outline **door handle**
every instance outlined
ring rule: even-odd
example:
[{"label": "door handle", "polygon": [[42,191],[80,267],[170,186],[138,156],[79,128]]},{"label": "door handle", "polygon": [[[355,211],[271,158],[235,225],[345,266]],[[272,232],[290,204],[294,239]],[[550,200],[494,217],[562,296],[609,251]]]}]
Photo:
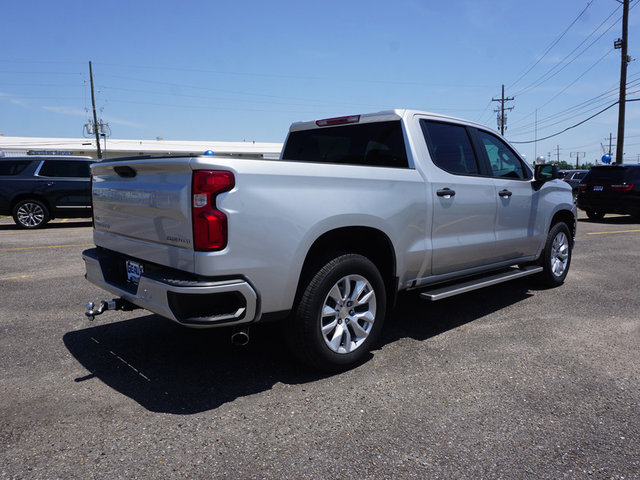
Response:
[{"label": "door handle", "polygon": [[54,186],[55,184],[55,182],[47,182],[47,186]]},{"label": "door handle", "polygon": [[445,189],[440,189],[436,192],[439,197],[450,198],[454,196],[455,196],[455,191],[449,188],[443,188]]},{"label": "door handle", "polygon": [[499,196],[504,198],[507,197],[507,198],[511,196],[512,196],[512,192],[506,189],[504,189],[499,192]]}]

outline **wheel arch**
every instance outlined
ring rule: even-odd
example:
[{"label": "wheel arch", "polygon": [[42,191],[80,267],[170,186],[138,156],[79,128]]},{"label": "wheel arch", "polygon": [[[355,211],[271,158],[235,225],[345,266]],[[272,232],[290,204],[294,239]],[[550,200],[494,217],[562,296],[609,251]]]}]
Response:
[{"label": "wheel arch", "polygon": [[549,231],[556,224],[561,222],[565,223],[568,227],[570,231],[571,235],[571,240],[572,244],[574,243],[576,234],[576,220],[575,216],[572,211],[566,210],[560,210],[554,214],[551,221],[549,227]]},{"label": "wheel arch", "polygon": [[[313,275],[332,258],[338,255],[350,253],[362,255],[370,260],[378,269],[384,281],[387,296],[388,304],[393,305],[397,291],[396,256],[392,242],[384,232],[375,228],[362,226],[352,226],[348,227],[342,227],[326,232],[314,241],[307,253],[304,261],[299,279],[295,298],[297,302],[302,294],[306,285]],[[361,241],[366,237],[366,242]]]}]

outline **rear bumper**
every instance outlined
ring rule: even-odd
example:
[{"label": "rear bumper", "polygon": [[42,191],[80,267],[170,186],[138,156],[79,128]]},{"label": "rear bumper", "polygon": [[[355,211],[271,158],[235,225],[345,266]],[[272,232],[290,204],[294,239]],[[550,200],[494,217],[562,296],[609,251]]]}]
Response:
[{"label": "rear bumper", "polygon": [[607,213],[632,214],[636,214],[640,213],[640,196],[634,196],[604,197],[590,196],[579,194],[577,198],[577,206],[582,210],[590,210],[590,209]]},{"label": "rear bumper", "polygon": [[258,296],[251,284],[244,278],[222,279],[202,277],[140,261],[145,268],[138,285],[128,282],[124,270],[124,264],[127,257],[109,250],[98,248],[83,251],[86,268],[85,278],[94,284],[140,307],[185,325],[196,327],[209,327],[246,324],[256,320],[258,312]]}]

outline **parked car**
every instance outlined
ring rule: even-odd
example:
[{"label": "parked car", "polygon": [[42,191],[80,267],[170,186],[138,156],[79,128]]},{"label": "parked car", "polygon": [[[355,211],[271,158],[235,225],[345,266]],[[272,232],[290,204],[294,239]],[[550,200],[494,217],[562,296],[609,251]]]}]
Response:
[{"label": "parked car", "polygon": [[609,166],[597,166],[592,168],[579,184],[579,192],[577,198],[577,207],[585,211],[589,219],[602,219],[606,213],[630,214],[640,218],[640,165],[633,165],[621,164]]},{"label": "parked car", "polygon": [[564,170],[561,178],[572,187],[572,191],[575,198],[579,190],[578,186],[580,182],[588,172],[590,170]]},{"label": "parked car", "polygon": [[71,218],[91,218],[91,181],[90,166],[95,160],[87,157],[9,157],[0,159],[0,215],[11,215],[19,227],[29,229],[41,228],[50,220],[58,217]]}]

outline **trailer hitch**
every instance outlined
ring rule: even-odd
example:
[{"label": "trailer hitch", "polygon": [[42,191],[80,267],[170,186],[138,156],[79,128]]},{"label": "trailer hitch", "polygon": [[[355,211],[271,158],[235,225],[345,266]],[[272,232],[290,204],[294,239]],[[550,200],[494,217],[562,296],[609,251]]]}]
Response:
[{"label": "trailer hitch", "polygon": [[88,302],[86,306],[88,310],[84,313],[87,316],[88,320],[93,321],[97,315],[101,315],[103,313],[108,310],[114,310],[129,311],[141,308],[122,298],[119,298],[108,301],[102,300],[96,308],[96,304],[92,302]]}]

